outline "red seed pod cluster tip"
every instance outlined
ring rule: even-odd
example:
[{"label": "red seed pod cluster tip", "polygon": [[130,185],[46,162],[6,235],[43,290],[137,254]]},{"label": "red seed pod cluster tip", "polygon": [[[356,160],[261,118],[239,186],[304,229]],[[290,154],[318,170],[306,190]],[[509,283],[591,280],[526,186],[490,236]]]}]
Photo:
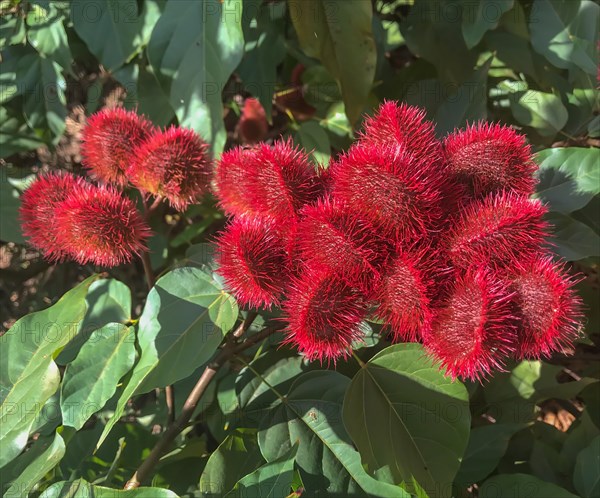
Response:
[{"label": "red seed pod cluster tip", "polygon": [[129,185],[136,187],[144,194],[166,199],[174,208],[182,210],[208,191],[213,168],[207,145],[194,131],[177,127],[161,130],[154,127],[148,120],[132,111],[117,108],[103,110],[90,117],[83,131],[81,148],[84,165],[92,178],[98,181],[98,185],[67,173],[52,173],[40,175],[24,193],[21,207],[22,229],[32,245],[40,250],[49,261],[73,259],[81,264],[91,263],[103,266],[113,266],[130,261],[134,255],[146,250],[145,241],[151,233],[149,228],[132,201],[119,190]]},{"label": "red seed pod cluster tip", "polygon": [[535,164],[525,138],[509,128],[484,122],[450,134],[443,142],[436,139],[433,126],[420,109],[387,101],[366,122],[357,142],[323,171],[313,166],[306,155],[286,141],[228,150],[217,164],[213,186],[223,208],[234,218],[217,240],[220,268],[226,284],[242,304],[254,307],[281,305],[287,325],[287,340],[310,359],[332,361],[348,355],[364,333],[364,319],[378,319],[394,341],[420,341],[451,377],[480,379],[503,367],[508,358],[535,358],[571,348],[579,329],[581,302],[573,291],[574,279],[568,276],[562,264],[553,262],[544,243],[550,230],[543,218],[547,209],[533,198]]}]

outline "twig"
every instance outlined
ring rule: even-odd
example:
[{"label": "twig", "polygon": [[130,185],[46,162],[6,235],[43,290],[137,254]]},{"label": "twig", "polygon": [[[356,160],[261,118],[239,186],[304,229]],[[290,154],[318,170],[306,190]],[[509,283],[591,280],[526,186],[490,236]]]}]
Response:
[{"label": "twig", "polygon": [[[282,328],[279,326],[266,328],[241,343],[230,342],[226,344],[211,364],[207,366],[185,402],[182,411],[177,419],[163,434],[161,438],[124,487],[125,490],[138,488],[144,480],[148,478],[164,453],[175,439],[187,426],[193,414],[202,395],[220,368],[233,356],[255,345]],[[247,318],[244,323],[248,322]]]},{"label": "twig", "polygon": [[153,272],[149,255],[148,251],[144,251],[141,255],[141,258],[145,274],[148,287],[150,290],[154,286],[155,280],[154,272]]}]

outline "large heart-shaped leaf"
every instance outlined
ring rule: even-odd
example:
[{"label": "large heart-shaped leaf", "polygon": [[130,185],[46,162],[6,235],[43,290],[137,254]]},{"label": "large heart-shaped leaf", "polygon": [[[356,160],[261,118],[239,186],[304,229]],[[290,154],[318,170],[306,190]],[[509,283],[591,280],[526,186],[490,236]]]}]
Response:
[{"label": "large heart-shaped leaf", "polygon": [[343,0],[317,0],[307,4],[289,0],[290,15],[303,50],[308,55],[319,59],[340,85],[346,113],[351,123],[355,123],[363,111],[374,79],[377,55],[372,30],[372,3],[368,0],[357,0],[350,2]]},{"label": "large heart-shaped leaf", "polygon": [[349,383],[348,378],[336,372],[330,371],[313,371],[301,375],[291,387],[285,398],[281,397],[284,393],[279,393],[279,403],[276,408],[265,412],[259,432],[259,443],[262,454],[269,463],[275,461],[292,448],[294,444],[299,443],[296,459],[305,488],[308,495],[388,497],[409,498],[407,494],[399,487],[389,483],[377,481],[366,473],[361,464],[360,456],[354,448],[342,422],[341,412],[344,393]]},{"label": "large heart-shaped leaf", "polygon": [[60,373],[52,356],[79,332],[87,307],[85,297],[91,284],[98,276],[92,276],[64,295],[56,304],[45,310],[30,314],[17,321],[9,331],[0,338],[0,417],[2,421],[0,425],[0,468],[12,460],[23,450],[27,442],[31,427],[44,404],[58,389],[60,381]]},{"label": "large heart-shaped leaf", "polygon": [[80,430],[88,419],[96,412],[100,410],[116,391],[119,381],[133,366],[135,359],[135,335],[132,327],[128,327],[117,323],[112,323],[92,333],[88,340],[82,347],[75,360],[67,366],[61,387],[61,399],[60,403],[63,421],[63,425]]},{"label": "large heart-shaped leaf", "polygon": [[194,129],[208,142],[212,143],[215,156],[222,151],[226,136],[222,115],[222,90],[230,76],[241,60],[244,48],[241,24],[242,4],[241,0],[210,0],[199,2],[192,0],[170,0],[154,29],[147,50],[150,62],[175,111],[180,124]]},{"label": "large heart-shaped leaf", "polygon": [[402,484],[415,493],[418,489],[412,489],[414,480],[428,494],[438,496],[450,496],[452,482],[457,472],[468,441],[470,425],[470,415],[467,391],[463,384],[445,377],[427,356],[420,344],[398,344],[387,348],[376,355],[355,375],[345,397],[343,413],[345,426],[356,445],[369,472],[374,474],[383,472],[391,474],[395,483]]},{"label": "large heart-shaped leaf", "polygon": [[233,297],[226,293],[211,274],[197,268],[185,267],[173,270],[159,279],[149,294],[139,324],[138,341],[141,354],[128,382],[120,395],[114,415],[108,422],[97,446],[102,443],[122,413],[129,398],[135,394],[139,394],[174,383],[191,375],[196,369],[209,360],[221,342],[226,332],[230,330],[236,322],[238,314],[238,307]]}]

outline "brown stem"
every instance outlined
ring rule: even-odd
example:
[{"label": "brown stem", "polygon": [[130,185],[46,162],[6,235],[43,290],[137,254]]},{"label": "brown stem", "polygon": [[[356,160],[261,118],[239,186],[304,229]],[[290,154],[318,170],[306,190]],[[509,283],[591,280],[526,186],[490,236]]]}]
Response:
[{"label": "brown stem", "polygon": [[[202,395],[218,371],[230,358],[262,341],[281,328],[280,326],[266,328],[241,343],[227,343],[213,361],[207,366],[193,389],[189,395],[178,418],[163,434],[161,438],[124,487],[125,490],[138,488],[142,482],[148,478],[159,461],[161,456],[167,451],[173,441],[187,426],[193,414]],[[244,323],[248,322],[247,318]]]},{"label": "brown stem", "polygon": [[154,272],[153,272],[149,255],[148,251],[144,251],[141,255],[141,258],[146,278],[147,283],[149,290],[154,286],[155,280]]}]

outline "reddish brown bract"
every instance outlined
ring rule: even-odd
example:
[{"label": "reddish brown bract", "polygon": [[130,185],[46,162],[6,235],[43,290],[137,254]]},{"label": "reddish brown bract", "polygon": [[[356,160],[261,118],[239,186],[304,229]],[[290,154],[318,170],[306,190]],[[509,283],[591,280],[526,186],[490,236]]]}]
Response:
[{"label": "reddish brown bract", "polygon": [[95,178],[103,182],[123,186],[128,183],[126,172],[134,159],[134,149],[150,136],[152,129],[152,124],[148,121],[134,112],[118,108],[113,109],[105,109],[89,117],[87,124],[83,130],[81,150],[84,164]]},{"label": "reddish brown bract", "polygon": [[193,130],[175,127],[171,127],[165,131],[156,130],[152,135],[135,150],[135,159],[127,172],[132,183],[144,193],[166,198],[173,207],[179,210],[183,210],[207,191],[212,174],[212,162],[208,150],[208,146]]},{"label": "reddish brown bract", "polygon": [[285,250],[284,242],[281,236],[276,223],[272,218],[264,217],[242,216],[234,219],[220,235],[217,242],[218,248],[217,260],[219,267],[218,271],[224,278],[227,288],[232,291],[241,304],[257,308],[278,305],[288,279],[289,258]]},{"label": "reddish brown bract", "polygon": [[84,188],[77,189],[56,207],[56,234],[57,242],[71,258],[81,264],[89,263],[111,267],[130,261],[134,255],[146,250],[145,241],[150,236],[150,229],[136,209],[132,201],[110,186],[97,187],[87,183]]},{"label": "reddish brown bract", "polygon": [[535,181],[533,175],[537,169],[533,159],[529,145],[525,142],[525,137],[516,133],[513,129],[496,124],[480,123],[469,127],[465,130],[455,131],[446,138],[444,144],[450,174],[456,177],[457,181],[467,185],[472,196],[480,198],[490,193],[497,193],[503,191],[509,191],[520,195],[529,196],[534,192]]}]

